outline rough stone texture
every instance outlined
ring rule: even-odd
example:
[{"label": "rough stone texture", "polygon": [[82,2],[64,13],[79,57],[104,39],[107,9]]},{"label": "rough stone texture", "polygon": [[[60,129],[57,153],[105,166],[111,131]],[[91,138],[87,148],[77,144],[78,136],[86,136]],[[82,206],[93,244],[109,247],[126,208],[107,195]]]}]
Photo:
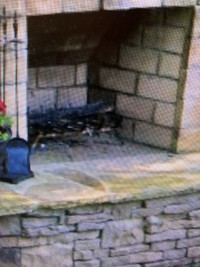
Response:
[{"label": "rough stone texture", "polygon": [[142,251],[147,251],[149,250],[149,246],[147,245],[142,244],[138,245],[135,245],[127,247],[124,247],[113,249],[110,251],[110,256],[112,257],[123,256],[135,253],[144,252]]},{"label": "rough stone texture", "polygon": [[22,221],[22,227],[24,228],[28,228],[32,227],[35,228],[48,226],[55,225],[57,223],[57,219],[56,217],[54,218],[36,218],[32,217],[30,218],[23,218]]},{"label": "rough stone texture", "polygon": [[77,261],[78,260],[83,260],[81,261],[85,260],[83,261],[88,260],[90,260],[94,258],[93,253],[91,250],[87,250],[85,251],[75,251],[73,255],[73,259]]},{"label": "rough stone texture", "polygon": [[27,248],[22,249],[22,266],[29,266],[31,262],[31,266],[36,267],[46,267],[53,266],[57,267],[62,266],[69,267],[73,266],[72,255],[72,244],[51,244],[53,245],[39,247]]},{"label": "rough stone texture", "polygon": [[101,223],[100,223],[84,222],[79,224],[78,223],[77,230],[80,231],[85,231],[96,230],[100,230],[104,228],[105,224]]},{"label": "rough stone texture", "polygon": [[100,261],[96,260],[90,260],[92,261],[88,261],[82,262],[84,261],[79,261],[75,262],[74,267],[99,267],[100,265]]},{"label": "rough stone texture", "polygon": [[127,245],[131,245],[136,243],[143,242],[144,238],[144,236],[141,228],[142,226],[142,221],[140,220],[127,220],[120,222],[121,221],[115,222],[107,222],[103,231],[102,242],[102,247],[105,248],[114,247],[118,247]]},{"label": "rough stone texture", "polygon": [[179,214],[187,212],[191,210],[196,209],[200,207],[200,202],[198,201],[199,202],[195,202],[191,204],[174,205],[170,205],[165,208],[164,213],[169,214]]},{"label": "rough stone texture", "polygon": [[0,266],[4,267],[9,266],[14,266],[18,267],[22,266],[20,264],[21,255],[20,254],[20,249],[11,248],[7,249],[8,248],[3,249],[5,248],[0,248]]},{"label": "rough stone texture", "polygon": [[100,248],[100,240],[98,239],[94,239],[96,240],[81,240],[75,241],[75,248],[74,246],[75,250],[81,251],[80,250],[100,249],[98,248]]},{"label": "rough stone texture", "polygon": [[180,229],[182,230],[169,230],[158,234],[150,235],[146,235],[146,241],[147,243],[163,241],[168,240],[173,240],[185,238],[186,234],[186,230]]},{"label": "rough stone texture", "polygon": [[[111,203],[96,205],[87,205],[82,207],[67,208],[67,210],[59,209],[52,210],[48,209],[44,210],[40,209],[28,213],[17,216],[0,217],[0,224],[2,229],[12,223],[20,228],[17,232],[6,228],[6,232],[0,237],[0,265],[6,264],[14,265],[17,267],[27,267],[31,261],[32,267],[49,266],[69,266],[114,267],[112,266],[139,267],[142,263],[145,267],[176,266],[185,266],[193,262],[200,263],[200,241],[199,234],[200,224],[198,216],[198,210],[194,204],[198,203],[199,195],[191,193],[187,195],[174,197],[167,197],[158,199],[144,200],[143,204],[139,201],[123,203]],[[153,214],[153,207],[155,204],[156,209],[162,210],[166,207],[178,205],[188,205],[194,209],[185,210],[184,216],[178,213],[153,215],[146,217],[145,209]],[[138,219],[131,218],[136,211],[141,211],[137,214]],[[79,232],[79,226],[84,226],[84,231]],[[102,229],[92,230],[100,225]],[[65,217],[61,220],[58,218]]]},{"label": "rough stone texture", "polygon": [[200,238],[198,237],[190,239],[186,239],[178,240],[177,243],[177,248],[185,248],[193,246],[196,246],[200,245]]},{"label": "rough stone texture", "polygon": [[21,234],[20,219],[18,216],[12,216],[10,217],[6,217],[0,218],[0,236],[4,236],[19,235]]},{"label": "rough stone texture", "polygon": [[101,223],[106,222],[110,220],[112,220],[112,216],[108,214],[104,213],[100,213],[98,214],[84,215],[68,216],[66,218],[66,223],[69,224],[74,224],[84,222],[90,222]]},{"label": "rough stone texture", "polygon": [[162,251],[171,250],[175,248],[175,241],[164,241],[166,242],[161,242],[153,243],[151,246],[151,250],[154,251]]},{"label": "rough stone texture", "polygon": [[193,247],[188,249],[188,253],[187,256],[190,257],[199,257],[200,255],[200,247]]},{"label": "rough stone texture", "polygon": [[182,249],[178,250],[179,249],[172,249],[174,250],[169,250],[164,252],[163,254],[163,258],[165,259],[174,260],[172,259],[182,258],[186,256],[186,249]]}]

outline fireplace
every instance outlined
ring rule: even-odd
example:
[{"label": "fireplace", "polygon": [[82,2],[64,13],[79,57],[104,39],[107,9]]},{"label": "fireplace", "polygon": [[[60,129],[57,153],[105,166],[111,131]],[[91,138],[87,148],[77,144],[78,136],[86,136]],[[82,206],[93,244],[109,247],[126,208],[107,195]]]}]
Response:
[{"label": "fireplace", "polygon": [[[154,1],[150,4],[131,3],[107,1],[101,6],[96,0],[95,3],[76,5],[65,3],[57,6],[49,5],[47,9],[41,9],[35,4],[29,3],[25,6],[21,5],[16,6],[16,12],[8,5],[2,9],[2,25],[8,25],[4,28],[3,37],[7,33],[7,39],[11,38],[9,30],[13,30],[13,20],[18,25],[17,38],[22,40],[18,43],[10,42],[8,47],[4,46],[1,52],[2,57],[2,77],[1,90],[7,92],[14,89],[16,97],[5,92],[5,99],[8,104],[8,108],[16,121],[13,131],[14,135],[18,132],[20,136],[28,138],[27,117],[34,112],[44,112],[49,109],[55,110],[61,108],[76,108],[98,101],[109,101],[114,107],[114,112],[122,117],[121,127],[117,131],[120,137],[136,143],[147,145],[171,151],[181,151],[198,150],[199,130],[199,122],[198,115],[199,105],[197,100],[199,96],[195,89],[198,82],[198,63],[194,62],[195,44],[195,29],[197,13],[190,4],[183,7],[167,3],[159,4]],[[12,66],[13,72],[8,71],[12,57],[15,62]],[[17,63],[15,59],[14,49],[18,49]],[[27,35],[25,30],[27,24]],[[5,67],[3,61],[7,62]]]}]

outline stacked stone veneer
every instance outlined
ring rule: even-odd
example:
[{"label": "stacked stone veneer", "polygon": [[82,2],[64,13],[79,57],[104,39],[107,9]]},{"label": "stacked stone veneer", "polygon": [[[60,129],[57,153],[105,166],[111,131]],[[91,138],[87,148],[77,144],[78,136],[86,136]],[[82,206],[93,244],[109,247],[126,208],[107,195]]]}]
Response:
[{"label": "stacked stone veneer", "polygon": [[66,108],[84,106],[87,102],[87,64],[81,63],[83,64],[71,65],[65,65],[45,67],[31,68],[29,69],[28,100],[28,106],[29,112],[33,112],[38,111],[44,112],[49,109],[60,108]]},{"label": "stacked stone veneer", "polygon": [[[99,69],[97,72],[97,80],[96,85],[101,88],[97,90],[105,89],[107,95],[112,91],[112,96],[116,104],[116,112],[124,117],[123,128],[121,131],[122,135],[137,142],[143,143],[167,149],[175,149],[180,122],[180,105],[183,96],[184,82],[183,75],[187,66],[188,47],[190,40],[191,25],[193,13],[191,9],[159,9],[146,11],[146,17],[139,22],[127,35],[125,39],[119,44],[113,43],[110,47],[111,52],[103,58],[103,53],[98,51],[97,56],[99,63]],[[92,92],[92,97],[96,94]],[[93,86],[95,82],[91,82]],[[127,26],[126,31],[129,31]],[[94,86],[92,90],[95,91]]]},{"label": "stacked stone veneer", "polygon": [[141,201],[130,202],[121,204],[103,204],[58,210],[38,210],[28,214],[0,217],[0,266],[10,266],[37,267],[53,266],[96,267],[124,266],[131,267],[183,266],[194,263],[200,262],[200,195],[198,194],[180,196]]}]

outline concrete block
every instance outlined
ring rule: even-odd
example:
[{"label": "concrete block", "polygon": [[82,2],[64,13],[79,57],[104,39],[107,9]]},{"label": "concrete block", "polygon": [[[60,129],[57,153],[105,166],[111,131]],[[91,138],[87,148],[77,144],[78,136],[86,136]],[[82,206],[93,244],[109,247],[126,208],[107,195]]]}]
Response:
[{"label": "concrete block", "polygon": [[0,16],[2,11],[1,7],[6,6],[6,10],[7,16],[13,16],[17,11],[18,16],[25,16],[26,14],[26,1],[24,0],[14,0],[16,1],[10,0],[1,0],[0,5]]},{"label": "concrete block", "polygon": [[95,11],[100,10],[100,0],[81,0],[83,1],[75,0],[62,0],[63,4],[63,12],[69,13],[68,12],[72,13],[77,12]]},{"label": "concrete block", "polygon": [[186,33],[184,29],[180,28],[169,27],[165,27],[163,30],[163,37],[162,50],[180,54],[183,53],[183,50],[186,37]]},{"label": "concrete block", "polygon": [[154,116],[154,123],[160,125],[166,126],[173,127],[174,123],[175,107],[175,105],[171,104],[161,103],[157,103]]},{"label": "concrete block", "polygon": [[82,63],[84,64],[80,64],[76,66],[76,85],[82,85],[87,83],[87,77],[88,79],[87,74],[88,73],[87,68],[88,68],[86,63]]},{"label": "concrete block", "polygon": [[163,128],[156,126],[144,123],[139,122],[137,123],[136,124],[134,138],[135,141],[140,143],[144,143],[145,144],[150,145],[161,148],[168,149],[170,148],[171,144],[172,135],[172,131],[169,129]]},{"label": "concrete block", "polygon": [[78,107],[86,105],[87,101],[87,87],[74,87],[72,88],[59,88],[58,91],[57,105],[60,109],[61,108]]},{"label": "concrete block", "polygon": [[[186,27],[190,25],[192,18],[192,9],[188,8],[183,8],[179,9],[166,9],[165,13],[166,15],[166,24],[169,25],[181,27]],[[176,2],[178,2],[177,0]],[[188,0],[187,2],[189,2]]]},{"label": "concrete block", "polygon": [[28,71],[28,88],[31,89],[35,89],[36,87],[36,75],[37,69],[35,68],[29,68]]},{"label": "concrete block", "polygon": [[186,35],[184,29],[180,28],[168,27],[154,25],[152,26],[146,26],[144,30],[144,35],[143,44],[145,47],[162,50],[164,51],[168,51],[176,53],[182,53],[183,51],[184,44]]},{"label": "concrete block", "polygon": [[115,69],[109,68],[101,68],[100,71],[100,75],[99,82],[100,86],[105,87],[103,88],[111,89],[125,93],[131,93],[133,94],[135,90],[136,80],[136,75],[134,72],[122,70]]},{"label": "concrete block", "polygon": [[138,86],[138,95],[141,96],[153,99],[169,102],[175,102],[177,93],[178,83],[175,81],[169,79],[156,77],[153,76],[141,75]]},{"label": "concrete block", "polygon": [[160,61],[158,73],[161,76],[166,76],[172,78],[177,79],[179,78],[179,74],[181,63],[181,58],[179,55],[175,55],[164,53],[162,53],[160,59]]},{"label": "concrete block", "polygon": [[39,1],[32,1],[26,0],[26,3],[27,15],[31,16],[38,15],[53,14],[58,13],[62,13],[62,0],[56,0],[56,2],[52,0],[44,0],[37,2]]},{"label": "concrete block", "polygon": [[163,4],[164,8],[166,5],[167,7],[174,6],[195,6],[196,4],[196,0],[163,0]]},{"label": "concrete block", "polygon": [[67,86],[71,86],[75,84],[75,66],[71,65],[64,65],[66,66],[61,66],[43,67],[38,69],[38,87],[42,88],[53,87]]},{"label": "concrete block", "polygon": [[116,108],[116,112],[121,115],[126,117],[129,118],[137,119],[147,121],[151,121],[152,119],[154,107],[154,102],[150,101],[152,100],[142,99],[137,97],[133,97],[119,94],[117,96]]},{"label": "concrete block", "polygon": [[118,130],[117,131],[120,136],[126,139],[131,140],[133,139],[133,122],[132,120],[123,118],[123,120],[121,124],[121,127],[116,129]]},{"label": "concrete block", "polygon": [[104,0],[103,3],[103,8],[106,10],[119,10],[136,8],[140,8],[157,7],[161,7],[162,1],[160,0],[150,0],[152,1],[146,0]]},{"label": "concrete block", "polygon": [[131,32],[128,37],[126,43],[132,45],[136,46],[140,46],[141,42],[142,32],[142,26],[138,26],[138,28]]},{"label": "concrete block", "polygon": [[36,90],[28,90],[28,107],[30,111],[34,111],[46,110],[52,108],[54,108],[56,104],[56,90],[54,89],[38,89]]},{"label": "concrete block", "polygon": [[131,69],[136,71],[145,72],[152,74],[156,74],[157,70],[158,58],[158,53],[154,51],[137,48],[132,47],[123,45],[121,48],[120,53],[119,65],[124,68]]},{"label": "concrete block", "polygon": [[163,45],[164,40],[163,39],[163,33],[164,29],[162,25],[151,25],[149,26],[145,26],[143,32],[143,46],[146,47],[156,49],[161,49]]}]

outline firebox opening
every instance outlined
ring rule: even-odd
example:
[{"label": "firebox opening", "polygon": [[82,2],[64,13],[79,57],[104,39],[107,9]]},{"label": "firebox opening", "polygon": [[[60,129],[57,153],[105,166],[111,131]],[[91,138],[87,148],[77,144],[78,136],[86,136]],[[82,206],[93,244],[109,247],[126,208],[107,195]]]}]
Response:
[{"label": "firebox opening", "polygon": [[[35,113],[37,118],[65,110],[79,111],[84,112],[84,107],[99,105],[106,103],[113,112],[104,112],[99,116],[98,107],[91,119],[86,118],[85,122],[78,120],[70,120],[70,127],[82,132],[86,131],[87,136],[93,135],[92,128],[94,120],[100,120],[97,125],[98,131],[102,126],[104,136],[106,130],[100,122],[110,121],[115,123],[114,139],[105,142],[124,144],[124,140],[147,145],[167,150],[173,150],[174,138],[178,128],[177,106],[183,90],[179,84],[183,83],[181,74],[186,66],[187,59],[185,53],[187,46],[191,24],[192,12],[190,8],[172,8],[168,9],[141,9],[126,11],[106,11],[83,13],[36,16],[28,17],[29,57],[28,111],[29,125],[29,141],[37,140],[37,136],[41,134],[37,127],[30,127]],[[58,125],[50,122],[51,133],[55,134],[54,128]],[[89,125],[89,130],[81,128],[84,123]],[[45,135],[50,136],[47,127]],[[60,120],[53,119],[56,123]]]}]

